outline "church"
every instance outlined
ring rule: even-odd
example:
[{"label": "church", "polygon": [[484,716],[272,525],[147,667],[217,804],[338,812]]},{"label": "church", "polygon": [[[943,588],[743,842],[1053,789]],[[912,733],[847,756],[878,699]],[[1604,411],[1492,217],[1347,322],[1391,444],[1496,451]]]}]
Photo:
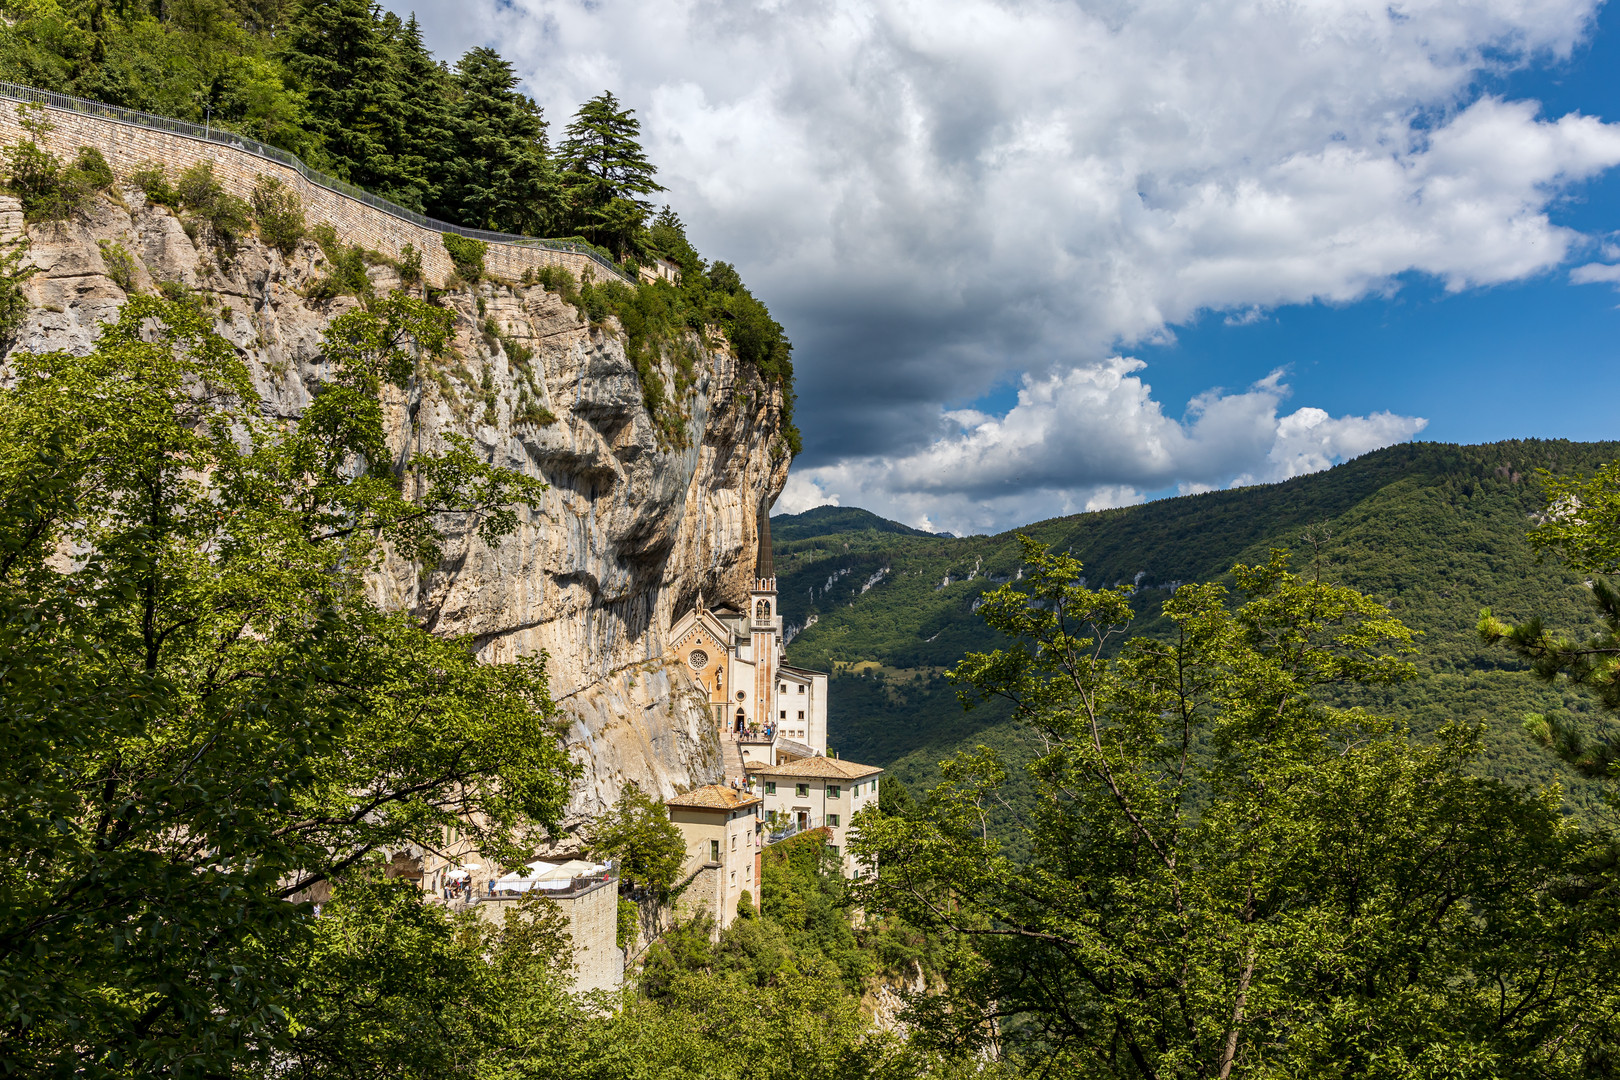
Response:
[{"label": "church", "polygon": [[700,593],[695,608],[676,621],[668,639],[690,677],[706,696],[725,749],[727,779],[737,781],[745,780],[750,767],[773,766],[783,761],[827,754],[827,674],[793,666],[787,662],[782,618],[778,609],[768,510],[762,506],[759,512],[756,566],[747,612],[724,606],[708,608]]}]

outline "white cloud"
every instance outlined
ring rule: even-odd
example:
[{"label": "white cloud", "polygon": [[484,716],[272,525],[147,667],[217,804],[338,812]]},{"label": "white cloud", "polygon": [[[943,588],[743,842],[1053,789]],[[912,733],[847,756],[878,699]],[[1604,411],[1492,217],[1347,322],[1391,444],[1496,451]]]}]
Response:
[{"label": "white cloud", "polygon": [[[1542,116],[1537,103],[1478,96],[1479,74],[1566,57],[1590,28],[1599,0],[1230,0],[795,0],[432,0],[414,5],[441,53],[490,42],[511,58],[559,130],[577,102],[610,87],[642,118],[647,149],[700,250],[735,262],[793,335],[809,476],[868,478],[826,489],[928,511],[928,500],[988,499],[1011,513],[1052,513],[1088,502],[1033,450],[1042,394],[1118,418],[1105,434],[1082,413],[1074,426],[1096,434],[1070,450],[1098,484],[1135,484],[1131,470],[1190,489],[1244,475],[1282,475],[1373,432],[1401,429],[1401,418],[1321,419],[1285,437],[1250,408],[1266,391],[1198,399],[1185,426],[1167,426],[1141,384],[1105,357],[1123,345],[1163,339],[1204,310],[1251,323],[1282,304],[1344,302],[1395,289],[1400,274],[1427,274],[1454,290],[1524,279],[1560,267],[1586,238],[1550,220],[1548,210],[1577,183],[1620,164],[1620,127],[1587,115]],[[1028,400],[1003,418],[944,414],[944,401],[969,401],[1022,376]],[[1603,269],[1581,268],[1571,280],[1606,280]],[[924,476],[950,459],[979,465]],[[1208,382],[1252,378],[1212,370]],[[1020,465],[994,468],[991,450]]]},{"label": "white cloud", "polygon": [[1620,264],[1589,263],[1570,270],[1570,281],[1575,284],[1589,284],[1602,283],[1613,284],[1620,288]]},{"label": "white cloud", "polygon": [[912,521],[924,507],[941,528],[959,532],[997,530],[1038,517],[1136,504],[1148,493],[1175,485],[1181,494],[1288,479],[1412,437],[1426,426],[1426,419],[1388,414],[1334,417],[1319,408],[1306,407],[1281,415],[1278,408],[1290,391],[1277,371],[1238,394],[1212,390],[1195,398],[1182,421],[1166,416],[1138,374],[1145,366],[1134,358],[1114,357],[1098,365],[1024,379],[1016,405],[1003,417],[978,416],[910,454],[797,470],[789,483],[794,500],[783,508],[792,512],[834,500]]}]

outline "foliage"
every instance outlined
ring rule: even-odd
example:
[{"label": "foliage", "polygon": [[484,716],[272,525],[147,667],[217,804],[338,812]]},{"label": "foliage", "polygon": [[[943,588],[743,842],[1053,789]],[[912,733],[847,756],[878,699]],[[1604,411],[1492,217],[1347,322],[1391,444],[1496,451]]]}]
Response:
[{"label": "foliage", "polygon": [[615,941],[617,947],[622,950],[631,947],[635,942],[640,916],[640,907],[633,901],[621,898],[617,902],[617,917]]},{"label": "foliage", "polygon": [[310,234],[320,247],[327,263],[327,274],[322,278],[312,282],[306,294],[312,299],[325,300],[349,293],[363,300],[370,297],[373,291],[367,268],[367,253],[359,245],[344,245],[338,238],[335,230],[329,223],[321,222],[312,229]]},{"label": "foliage", "polygon": [[856,889],[863,903],[949,937],[955,947],[944,994],[914,1001],[910,1016],[931,1043],[961,1051],[997,1042],[1007,1058],[1047,1076],[1502,1076],[1586,1076],[1603,1055],[1592,1036],[1617,1003],[1594,961],[1604,932],[1564,888],[1582,859],[1582,836],[1558,814],[1556,794],[1535,797],[1464,771],[1477,749],[1474,730],[1451,726],[1425,747],[1370,713],[1331,705],[1334,686],[1392,684],[1414,673],[1390,653],[1409,651],[1412,634],[1382,606],[1352,589],[1290,573],[1285,555],[1231,571],[1242,603],[1233,609],[1222,585],[1183,585],[1165,605],[1170,639],[1122,638],[1133,619],[1129,587],[1087,589],[1078,560],[1024,540],[1025,580],[987,593],[979,614],[1011,644],[965,658],[951,675],[967,700],[1005,699],[1033,742],[1027,859],[1009,856],[991,834],[987,810],[1007,781],[1001,758],[988,749],[958,754],[918,818],[858,814],[851,852],[875,860],[882,873]]},{"label": "foliage", "polygon": [[[1589,692],[1563,682],[1544,686],[1521,676],[1527,666],[1505,650],[1481,644],[1474,630],[1483,606],[1505,618],[1542,612],[1548,624],[1580,632],[1597,628],[1582,577],[1553,560],[1541,561],[1525,538],[1526,520],[1543,509],[1541,491],[1529,480],[1538,466],[1567,473],[1618,457],[1616,445],[1531,440],[1470,447],[1421,443],[1386,448],[1330,470],[1272,485],[1155,501],[1141,506],[1051,519],[1024,530],[1055,549],[1083,558],[1091,583],[1133,583],[1134,632],[1164,638],[1174,629],[1161,612],[1179,582],[1222,580],[1232,563],[1262,561],[1272,546],[1311,552],[1312,572],[1376,597],[1421,635],[1416,678],[1393,686],[1345,688],[1343,702],[1402,717],[1423,740],[1453,720],[1486,724],[1471,770],[1528,787],[1560,785],[1568,811],[1593,822],[1605,819],[1604,785],[1567,766],[1527,737],[1520,723],[1529,712],[1583,726],[1595,744],[1620,732]],[[944,674],[964,653],[996,648],[995,637],[973,612],[984,591],[1019,575],[1022,551],[1014,535],[956,537],[922,534],[851,508],[828,508],[772,519],[782,612],[786,625],[801,628],[787,649],[793,664],[832,671],[832,741],[846,757],[883,766],[921,792],[939,780],[937,763],[981,743],[997,748],[1010,767],[1008,808],[997,808],[993,821],[1008,824],[1029,808],[1033,793],[1020,766],[1028,750],[1005,706],[992,702],[964,714]],[[1011,845],[1023,834],[1008,829],[1001,836]]]},{"label": "foliage", "polygon": [[405,614],[382,611],[369,600],[361,577],[385,555],[432,565],[448,523],[496,543],[516,529],[518,506],[533,505],[541,485],[483,463],[467,444],[414,458],[397,474],[383,437],[380,386],[412,380],[420,355],[444,347],[446,313],[401,296],[335,320],[324,347],[332,372],[295,425],[267,418],[242,362],[195,305],[133,295],[87,356],[14,354],[12,383],[0,396],[0,699],[7,751],[0,773],[0,845],[9,853],[0,881],[1,1070],[27,1075],[214,1075],[287,1039],[293,967],[311,928],[300,893],[408,844],[433,847],[452,823],[495,858],[521,856],[565,802],[572,766],[560,743],[542,663],[480,664],[468,642],[436,638]]},{"label": "foliage", "polygon": [[615,860],[625,885],[648,892],[661,903],[667,901],[676,885],[685,857],[685,844],[679,828],[671,821],[662,802],[642,792],[637,784],[630,782],[623,787],[620,797],[611,812],[596,819],[591,826],[589,850],[594,858]]},{"label": "foliage", "polygon": [[102,260],[109,278],[127,293],[135,291],[136,281],[135,277],[136,267],[134,258],[126,247],[119,241],[98,240],[98,245],[101,251]]},{"label": "foliage", "polygon": [[911,816],[917,808],[909,789],[899,777],[887,776],[882,779],[879,794],[879,810],[884,816],[897,817]]},{"label": "foliage", "polygon": [[640,197],[665,189],[655,181],[656,170],[645,155],[639,141],[640,126],[631,109],[624,109],[612,92],[604,92],[580,106],[567,129],[561,155],[572,229],[614,251],[618,257],[644,254],[645,221],[652,207]]},{"label": "foliage", "polygon": [[116,179],[110,166],[100,151],[94,147],[85,146],[79,149],[74,162],[71,168],[86,185],[93,190],[104,191],[112,187]]},{"label": "foliage", "polygon": [[146,162],[135,169],[130,175],[130,182],[142,190],[149,202],[178,211],[180,207],[180,195],[170,183],[162,165],[154,162]]},{"label": "foliage", "polygon": [[967,1063],[927,1053],[879,1031],[861,1016],[862,994],[883,977],[935,971],[936,955],[915,930],[896,920],[867,919],[858,930],[851,926],[841,877],[824,850],[824,834],[812,831],[766,848],[761,908],[739,903],[739,918],[718,934],[711,918],[702,913],[671,928],[648,951],[640,982],[641,1000],[630,1003],[614,1027],[629,1043],[621,1060],[641,1063],[606,1075],[663,1075],[653,1066],[682,1068],[681,1075],[712,1077],[826,1075],[844,1077],[958,1076]]},{"label": "foliage", "polygon": [[471,913],[448,917],[442,908],[424,903],[412,883],[361,875],[344,882],[324,908],[301,955],[295,992],[297,1031],[273,1062],[264,1062],[257,1072],[264,1076],[415,1078],[426,1080],[455,1075],[492,1075],[484,1070],[506,1070],[504,1075],[539,1076],[550,1056],[563,1075],[580,1064],[588,1019],[581,1005],[568,995],[569,955],[566,922],[553,901],[532,892],[495,927]]},{"label": "foliage", "polygon": [[457,64],[455,78],[459,93],[455,114],[456,160],[461,163],[450,197],[458,207],[453,219],[480,228],[542,236],[561,213],[562,193],[547,143],[545,122],[540,107],[516,89],[519,81],[511,64],[486,46],[470,50]]},{"label": "foliage", "polygon": [[398,269],[402,283],[408,286],[420,284],[423,279],[423,264],[422,253],[411,244],[407,243],[404,247]]},{"label": "foliage", "polygon": [[469,284],[481,281],[485,273],[485,257],[487,250],[487,242],[450,233],[444,233],[441,237],[442,243],[459,277]]},{"label": "foliage", "polygon": [[193,219],[206,227],[209,238],[228,252],[233,252],[236,244],[253,225],[252,209],[247,202],[225,190],[214,174],[211,160],[202,160],[182,172],[174,189],[181,206],[192,215]]},{"label": "foliage", "polygon": [[262,174],[256,182],[251,199],[253,214],[258,226],[260,238],[269,246],[277,250],[285,257],[290,256],[308,231],[301,203],[298,193],[284,185],[280,178]]},{"label": "foliage", "polygon": [[[1548,629],[1539,614],[1516,626],[1497,619],[1489,608],[1483,609],[1477,631],[1486,644],[1502,645],[1529,662],[1531,673],[1544,684],[1561,681],[1590,692],[1609,715],[1620,712],[1620,586],[1608,578],[1620,572],[1620,461],[1610,461],[1588,476],[1558,477],[1545,470],[1540,473],[1548,505],[1528,539],[1537,551],[1557,558],[1576,573],[1594,575],[1585,582],[1587,598],[1596,622],[1596,630],[1581,638]],[[1562,716],[1533,713],[1526,716],[1526,730],[1587,775],[1620,777],[1620,734],[1594,734],[1587,726]]]},{"label": "foliage", "polygon": [[74,165],[64,167],[60,159],[38,144],[52,130],[43,107],[36,105],[18,105],[16,114],[27,136],[6,150],[6,184],[19,196],[26,221],[35,222],[67,218],[84,210],[95,190],[111,185],[111,172],[100,152],[81,153]]},{"label": "foliage", "polygon": [[20,264],[27,252],[28,240],[26,236],[21,236],[0,245],[0,347],[8,346],[27,317],[29,303],[21,285],[36,271],[38,267],[25,267]]}]

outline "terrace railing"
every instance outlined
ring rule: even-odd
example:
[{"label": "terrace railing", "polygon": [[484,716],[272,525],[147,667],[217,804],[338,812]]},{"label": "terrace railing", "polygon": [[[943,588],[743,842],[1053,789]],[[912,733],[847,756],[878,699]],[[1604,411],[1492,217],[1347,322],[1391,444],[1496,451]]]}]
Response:
[{"label": "terrace railing", "polygon": [[797,816],[787,816],[768,823],[765,840],[766,845],[774,844],[790,838],[796,835],[823,827],[823,818],[809,817],[802,822]]},{"label": "terrace railing", "polygon": [[0,99],[42,104],[55,109],[202,140],[249,153],[293,169],[311,183],[360,202],[389,215],[436,232],[449,233],[493,243],[539,248],[585,256],[615,277],[632,285],[637,282],[591,246],[571,241],[543,239],[472,228],[433,218],[389,201],[352,184],[309,167],[294,154],[231,131],[52,92],[0,81]]}]

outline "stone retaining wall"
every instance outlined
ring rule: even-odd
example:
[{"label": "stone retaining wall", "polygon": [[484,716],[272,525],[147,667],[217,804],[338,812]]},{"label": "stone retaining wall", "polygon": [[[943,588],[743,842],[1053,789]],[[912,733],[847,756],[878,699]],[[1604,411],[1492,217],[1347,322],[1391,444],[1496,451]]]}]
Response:
[{"label": "stone retaining wall", "polygon": [[[212,161],[215,176],[227,192],[248,200],[260,175],[275,176],[300,196],[308,224],[330,223],[343,243],[357,245],[398,260],[409,243],[422,255],[424,275],[430,282],[442,283],[453,270],[440,234],[309,181],[297,170],[246,151],[184,135],[48,107],[44,113],[54,128],[44,140],[45,147],[69,162],[83,145],[97,148],[121,179],[143,165],[159,163],[174,181],[181,172],[200,161]],[[526,270],[552,266],[566,267],[578,280],[606,278],[606,271],[587,255],[528,246],[489,242],[485,259],[486,272],[494,276],[518,281]],[[0,100],[0,143],[11,144],[26,136],[17,119],[18,102]]]}]

